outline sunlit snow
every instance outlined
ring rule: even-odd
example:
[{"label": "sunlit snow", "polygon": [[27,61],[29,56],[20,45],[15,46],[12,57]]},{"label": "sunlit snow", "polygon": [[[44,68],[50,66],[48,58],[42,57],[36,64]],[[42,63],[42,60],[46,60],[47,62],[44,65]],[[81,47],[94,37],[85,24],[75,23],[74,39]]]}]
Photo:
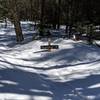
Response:
[{"label": "sunlit snow", "polygon": [[0,100],[100,100],[100,48],[95,45],[88,45],[86,44],[82,41],[78,41],[68,40],[66,37],[65,39],[59,38],[52,38],[52,44],[60,45],[58,50],[53,50],[50,52],[43,50],[39,49],[41,45],[47,44],[47,39],[36,40],[32,41],[32,37],[35,32],[34,28],[30,28],[30,23],[34,24],[30,22],[22,22],[21,21],[25,40],[22,44],[17,44],[15,40],[15,34],[13,25],[10,22],[7,29],[6,30],[1,22],[0,29]]}]

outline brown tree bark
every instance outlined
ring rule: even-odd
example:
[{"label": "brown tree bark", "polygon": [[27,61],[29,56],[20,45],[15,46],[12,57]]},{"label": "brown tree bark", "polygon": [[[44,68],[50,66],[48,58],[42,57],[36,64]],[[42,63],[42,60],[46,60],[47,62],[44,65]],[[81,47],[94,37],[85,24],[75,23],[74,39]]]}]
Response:
[{"label": "brown tree bark", "polygon": [[17,14],[15,13],[13,13],[13,21],[15,29],[16,37],[16,41],[18,42],[22,42],[24,39],[22,32],[21,25],[20,26],[20,21]]},{"label": "brown tree bark", "polygon": [[18,13],[17,4],[17,0],[8,0],[9,9],[12,16],[12,19],[14,24],[16,36],[16,41],[19,43],[23,41],[24,39],[22,32],[21,26]]}]

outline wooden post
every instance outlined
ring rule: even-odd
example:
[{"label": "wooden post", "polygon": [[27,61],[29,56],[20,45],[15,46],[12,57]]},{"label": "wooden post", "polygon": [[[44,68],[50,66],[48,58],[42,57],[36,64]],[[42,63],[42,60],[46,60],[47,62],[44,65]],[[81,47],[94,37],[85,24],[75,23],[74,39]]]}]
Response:
[{"label": "wooden post", "polygon": [[42,44],[41,49],[45,49],[49,51],[50,53],[52,49],[58,49],[60,47],[57,45],[51,45],[51,35],[49,31],[46,33],[48,33],[47,37],[48,35],[47,41],[48,39],[48,45],[43,45]]}]

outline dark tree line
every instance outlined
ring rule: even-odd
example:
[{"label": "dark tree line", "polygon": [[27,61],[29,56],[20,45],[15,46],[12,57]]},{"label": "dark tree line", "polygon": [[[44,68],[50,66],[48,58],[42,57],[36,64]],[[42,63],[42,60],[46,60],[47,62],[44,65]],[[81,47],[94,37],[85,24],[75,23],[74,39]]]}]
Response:
[{"label": "dark tree line", "polygon": [[[0,0],[0,19],[7,21],[6,20],[6,18],[10,20],[14,23],[17,41],[20,42],[24,40],[20,24],[21,19],[22,20],[28,20],[36,22],[40,22],[39,28],[40,26],[40,31],[41,35],[43,33],[43,29],[46,25],[51,26],[52,26],[53,29],[59,29],[61,24],[66,25],[66,33],[69,34],[69,38],[73,26],[77,26],[78,28],[78,25],[93,24],[95,25],[100,24],[100,0]],[[79,23],[81,24],[76,24]]]}]

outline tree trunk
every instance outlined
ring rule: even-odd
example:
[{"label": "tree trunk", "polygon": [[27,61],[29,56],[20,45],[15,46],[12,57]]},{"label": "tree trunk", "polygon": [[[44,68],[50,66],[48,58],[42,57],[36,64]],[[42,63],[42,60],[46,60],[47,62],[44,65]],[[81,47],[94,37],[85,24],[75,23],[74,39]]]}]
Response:
[{"label": "tree trunk", "polygon": [[7,18],[4,18],[5,24],[5,28],[7,28]]},{"label": "tree trunk", "polygon": [[13,18],[12,17],[15,29],[16,37],[16,41],[20,43],[21,42],[25,39],[24,38],[22,32],[21,26],[20,22],[19,17],[17,6],[19,6],[17,4],[17,0],[8,0],[9,8],[11,14]]},{"label": "tree trunk", "polygon": [[21,42],[25,39],[24,38],[23,36],[21,27],[19,19],[16,13],[14,13],[13,17],[14,21],[13,19],[15,29],[16,37],[16,41],[20,43]]},{"label": "tree trunk", "polygon": [[40,22],[40,31],[39,29],[40,33],[40,36],[43,36],[44,26],[44,14],[45,4],[45,0],[41,0],[41,9]]},{"label": "tree trunk", "polygon": [[30,1],[30,20],[33,21],[33,4],[32,6],[33,1],[31,0]]},{"label": "tree trunk", "polygon": [[60,21],[61,9],[61,0],[58,0],[58,6],[57,19],[57,29],[61,28],[60,27]]},{"label": "tree trunk", "polygon": [[72,37],[71,36],[72,26],[72,0],[69,0],[68,3],[68,38]]}]

